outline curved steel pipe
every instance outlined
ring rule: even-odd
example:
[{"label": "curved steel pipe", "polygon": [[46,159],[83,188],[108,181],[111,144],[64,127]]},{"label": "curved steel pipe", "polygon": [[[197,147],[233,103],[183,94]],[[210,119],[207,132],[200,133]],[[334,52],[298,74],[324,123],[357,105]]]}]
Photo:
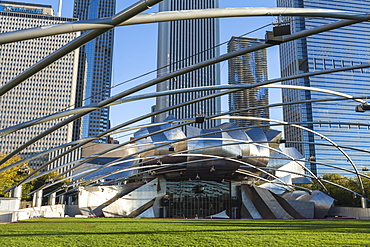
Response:
[{"label": "curved steel pipe", "polygon": [[[134,25],[141,24],[182,20],[210,18],[241,17],[276,16],[318,17],[327,18],[358,20],[363,20],[364,15],[359,13],[346,11],[331,10],[327,9],[293,8],[243,7],[238,8],[225,8],[211,9],[193,10],[171,11],[166,11],[162,12],[137,15],[128,20],[124,21],[117,25],[118,26]],[[114,27],[111,22],[111,18],[99,18],[101,19],[86,20],[64,23],[23,30],[0,34],[0,44],[4,44],[19,41],[66,33],[110,28]]]},{"label": "curved steel pipe", "polygon": [[109,18],[109,22],[112,27],[101,29],[97,29],[84,34],[60,48],[37,63],[7,83],[0,87],[0,96],[1,96],[18,85],[22,82],[46,67],[55,61],[97,37],[113,28],[122,22],[125,21],[142,12],[149,9],[156,4],[164,0],[141,0],[134,4],[123,10],[117,14]]},{"label": "curved steel pipe", "polygon": [[[217,90],[228,89],[249,89],[252,84],[233,84],[231,85],[225,85],[209,86],[189,88],[178,89],[167,91],[151,93],[123,98],[124,99],[119,100],[108,105],[109,107],[115,105],[139,100],[175,94],[191,92],[198,91]],[[50,115],[36,119],[16,125],[0,130],[0,136],[4,136],[13,132],[45,122],[52,121],[56,119],[68,116],[77,113],[82,113],[86,111],[96,110],[101,108],[91,106],[81,107]],[[312,87],[299,86],[291,85],[263,85],[255,88],[277,88],[292,89],[312,91],[335,95],[339,96],[356,101],[362,104],[366,103],[366,100],[358,99],[350,95],[331,90],[323,89]],[[312,73],[300,74],[300,78],[314,75],[308,75],[313,73],[316,75],[317,72],[310,72]],[[345,70],[352,70],[357,68],[352,68],[359,66],[354,66],[345,68]],[[279,81],[293,80],[292,79],[280,78]],[[366,65],[361,65],[361,67],[370,67],[370,64]],[[335,73],[330,71],[329,69],[328,73]]]}]

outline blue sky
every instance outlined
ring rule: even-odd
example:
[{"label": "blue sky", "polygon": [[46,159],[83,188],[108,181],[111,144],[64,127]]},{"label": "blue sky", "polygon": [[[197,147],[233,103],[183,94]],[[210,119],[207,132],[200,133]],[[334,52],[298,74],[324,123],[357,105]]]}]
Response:
[{"label": "blue sky", "polygon": [[[156,69],[157,31],[157,24],[146,24],[140,25],[121,27],[116,28],[115,35],[113,73],[113,80],[112,85],[116,85],[122,82]],[[239,36],[267,24],[271,24],[275,19],[274,17],[249,17],[245,18],[226,18],[220,19],[220,42],[222,43],[229,40],[233,36]],[[144,101],[111,107],[110,118],[113,126],[130,119],[149,112],[151,106],[156,102],[150,99]],[[220,8],[233,7],[275,7],[275,0],[262,0],[258,1],[244,0],[220,0]],[[268,48],[269,78],[273,78],[280,77],[278,51],[278,47]],[[111,91],[113,95],[129,87],[142,83],[155,77],[155,72],[145,77],[133,81],[124,85],[116,87]],[[71,17],[73,9],[73,0],[63,0],[62,16]],[[58,8],[58,0],[31,0],[25,1],[13,0],[11,1],[45,4],[52,4],[56,13]],[[120,11],[138,1],[136,0],[117,0],[117,11]],[[221,64],[221,84],[227,84],[227,61]],[[270,102],[281,102],[280,90],[270,90]],[[251,37],[264,38],[264,34],[266,30],[272,30],[271,25],[268,29],[262,30],[249,35]],[[271,110],[271,118],[278,119],[282,118],[280,109]],[[227,110],[227,99],[223,97],[223,109]],[[226,53],[226,45],[221,46],[221,54]],[[156,12],[158,8],[154,7],[149,12]],[[154,91],[156,89],[152,88],[144,92]]]}]

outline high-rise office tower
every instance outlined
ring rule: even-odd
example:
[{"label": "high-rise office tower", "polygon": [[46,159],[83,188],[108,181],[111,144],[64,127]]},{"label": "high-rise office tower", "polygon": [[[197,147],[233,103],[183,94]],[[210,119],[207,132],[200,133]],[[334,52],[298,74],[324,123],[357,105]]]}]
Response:
[{"label": "high-rise office tower", "polygon": [[[301,73],[318,71],[351,66],[370,62],[369,23],[364,22],[315,35],[309,37],[280,45],[281,67],[282,77]],[[349,100],[350,101],[338,101],[302,104],[283,107],[284,120],[291,122],[310,122],[306,126],[326,136],[340,146],[369,149],[370,132],[368,127],[360,124],[369,124],[369,118],[367,114],[355,113],[355,106],[360,103]],[[309,159],[318,162],[309,164],[312,171],[321,174],[334,172],[331,168],[318,164],[325,163],[347,169],[354,170],[345,156],[336,147],[320,145],[329,143],[318,136],[294,127],[285,127],[285,136],[288,141],[297,142],[288,145],[294,145]],[[283,82],[287,85],[301,85],[333,90],[355,96],[362,96],[367,95],[370,89],[369,76],[370,74],[368,68],[348,71]],[[358,0],[277,0],[278,7],[289,7],[316,8],[353,11],[361,13],[370,13],[370,1]],[[283,94],[283,102],[304,101],[302,100],[333,98],[333,96],[317,92],[292,90],[284,89]],[[334,19],[312,18],[304,18],[294,17],[290,21],[292,32],[296,32],[317,27],[324,24],[333,23]],[[350,156],[355,164],[361,169],[369,165],[368,161],[370,158],[369,154],[344,148],[343,150]],[[329,124],[322,124],[318,122],[329,122]],[[343,170],[343,174],[350,175]],[[353,124],[348,125],[349,121]],[[339,124],[334,122],[344,123]]]},{"label": "high-rise office tower", "polygon": [[[114,30],[112,29],[96,38],[80,48],[79,67],[77,85],[77,93],[75,107],[97,103],[110,97],[110,93],[112,74],[112,67],[114,34]],[[104,108],[90,113],[80,120],[76,121],[74,128],[74,140],[91,136],[95,136],[109,128],[109,108]],[[115,14],[116,0],[75,0],[74,5],[74,17],[82,20],[109,17]],[[109,137],[102,139],[98,142],[108,142]]]},{"label": "high-rise office tower", "polygon": [[[199,19],[197,20],[189,20],[165,22],[159,24],[158,46],[158,77],[163,75],[217,56],[220,50],[214,46],[219,45],[219,25],[217,19]],[[220,84],[219,69],[219,65],[213,65],[198,70],[172,79],[162,83],[157,86],[157,91],[164,91],[185,88],[216,85]],[[178,119],[193,118],[199,115],[209,116],[220,112],[221,104],[220,98],[213,98],[176,109],[169,112]],[[218,0],[166,0],[159,5],[159,11],[171,11],[197,9],[218,8]],[[213,93],[216,91],[200,91],[196,92],[186,93],[160,97],[157,98],[156,107],[157,110],[172,106],[205,96]],[[218,121],[214,120],[210,120],[197,127],[208,128],[217,125]],[[157,115],[157,121],[159,122],[164,120],[169,113]]]},{"label": "high-rise office tower", "polygon": [[[268,79],[267,72],[267,52],[265,48],[256,52],[250,53],[228,60],[229,68],[229,84],[252,84],[264,81]],[[268,93],[268,89],[264,88],[256,88],[237,92],[235,93],[229,94],[229,110],[233,111],[253,107],[268,105],[269,101]],[[228,52],[236,51],[265,41],[261,39],[246,37],[232,37],[228,44]],[[235,113],[231,116],[245,116],[252,117],[269,118],[269,111],[268,107],[263,109],[257,109]],[[232,119],[231,121],[241,127],[252,125],[261,125],[268,123],[264,121],[252,120]],[[269,128],[265,127],[266,131]]]},{"label": "high-rise office tower", "polygon": [[[25,81],[4,95],[0,99],[0,130],[11,126],[67,109],[72,108],[75,101],[75,97],[77,73],[78,50],[75,50],[50,65]],[[69,33],[0,45],[0,85],[3,85],[48,55],[77,37],[80,33]],[[0,1],[0,32],[4,33],[24,29],[57,24],[76,20],[75,18],[55,17],[51,5],[34,4],[4,1]],[[60,122],[60,119],[26,128],[0,138],[0,153],[9,153],[34,137]],[[62,144],[72,141],[73,124],[68,124],[45,137],[21,153],[22,156],[28,156]],[[41,162],[49,160],[49,156],[41,157]]]}]

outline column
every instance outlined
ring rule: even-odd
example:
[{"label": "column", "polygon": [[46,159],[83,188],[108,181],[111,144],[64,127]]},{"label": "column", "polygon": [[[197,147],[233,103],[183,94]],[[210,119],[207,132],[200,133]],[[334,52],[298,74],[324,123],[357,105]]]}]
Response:
[{"label": "column", "polygon": [[59,204],[65,204],[64,199],[64,195],[61,195],[57,198],[59,198],[58,203]]},{"label": "column", "polygon": [[361,204],[362,208],[367,208],[368,207],[368,203],[366,198],[365,197],[361,197]]},{"label": "column", "polygon": [[55,192],[51,194],[50,194],[48,198],[48,205],[55,205],[56,203],[56,192]]},{"label": "column", "polygon": [[17,201],[14,206],[14,210],[19,210],[20,208],[21,201],[22,191],[22,186],[19,186],[15,187],[12,191],[11,195],[13,198],[17,198]]},{"label": "column", "polygon": [[36,194],[36,198],[35,207],[41,207],[42,205],[43,190],[40,190],[35,193]]}]

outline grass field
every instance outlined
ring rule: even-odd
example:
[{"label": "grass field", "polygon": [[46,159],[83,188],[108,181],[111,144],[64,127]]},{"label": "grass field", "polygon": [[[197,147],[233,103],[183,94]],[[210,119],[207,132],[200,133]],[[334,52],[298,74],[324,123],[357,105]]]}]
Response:
[{"label": "grass field", "polygon": [[0,225],[0,246],[137,246],[370,246],[370,220],[223,220],[211,219],[207,220],[199,219],[142,219],[98,218],[60,218],[56,219],[35,219],[8,224]]}]

